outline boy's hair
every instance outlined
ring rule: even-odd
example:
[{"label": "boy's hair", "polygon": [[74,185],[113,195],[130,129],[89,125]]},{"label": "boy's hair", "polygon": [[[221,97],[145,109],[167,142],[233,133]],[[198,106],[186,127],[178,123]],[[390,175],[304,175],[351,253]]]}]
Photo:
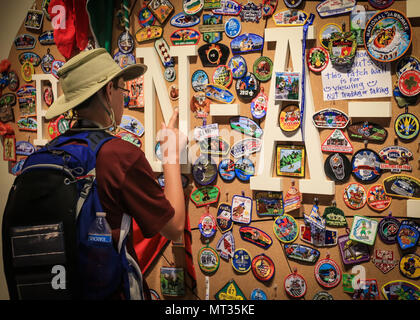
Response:
[{"label": "boy's hair", "polygon": [[[75,111],[75,112],[83,110],[87,108],[91,105],[92,100],[95,99],[96,95],[100,92],[102,91],[103,93],[106,89],[106,86],[103,87],[103,88],[94,94],[86,100],[81,103],[72,110]],[[119,77],[111,80],[114,90],[115,89],[118,87],[118,83],[120,78]]]}]

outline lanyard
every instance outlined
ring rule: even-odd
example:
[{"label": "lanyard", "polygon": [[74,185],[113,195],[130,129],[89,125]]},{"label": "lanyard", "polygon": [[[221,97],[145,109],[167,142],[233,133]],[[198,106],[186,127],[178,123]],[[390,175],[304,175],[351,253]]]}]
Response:
[{"label": "lanyard", "polygon": [[301,85],[302,89],[301,108],[300,114],[301,122],[301,127],[302,139],[304,142],[304,120],[305,98],[305,82],[306,60],[306,41],[308,29],[310,25],[312,25],[315,17],[314,14],[310,14],[309,18],[308,19],[303,28],[302,53],[302,72]]}]

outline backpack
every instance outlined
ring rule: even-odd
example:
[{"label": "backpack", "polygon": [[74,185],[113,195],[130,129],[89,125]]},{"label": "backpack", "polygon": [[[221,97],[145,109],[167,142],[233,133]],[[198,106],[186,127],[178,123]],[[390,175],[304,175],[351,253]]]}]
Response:
[{"label": "backpack", "polygon": [[115,137],[101,130],[77,132],[68,130],[28,157],[25,161],[21,173],[15,180],[10,190],[4,213],[2,227],[4,267],[10,298],[14,300],[52,299],[105,299],[122,287],[126,299],[143,299],[141,271],[134,259],[127,253],[125,245],[131,225],[131,217],[124,214],[121,226],[120,239],[117,248],[111,243],[92,243],[88,241],[88,230],[96,218],[96,212],[103,212],[98,194],[95,176],[96,156],[102,145]]}]

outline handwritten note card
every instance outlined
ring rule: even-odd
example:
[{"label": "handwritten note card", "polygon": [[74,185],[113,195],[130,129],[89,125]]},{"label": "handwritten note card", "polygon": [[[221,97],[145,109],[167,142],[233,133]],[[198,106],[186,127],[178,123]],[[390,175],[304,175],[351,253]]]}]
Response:
[{"label": "handwritten note card", "polygon": [[353,64],[350,69],[338,69],[332,66],[331,61],[326,68],[322,72],[322,78],[324,101],[371,98],[386,97],[392,96],[392,82],[390,68],[390,64],[375,64],[365,50],[358,50]]}]

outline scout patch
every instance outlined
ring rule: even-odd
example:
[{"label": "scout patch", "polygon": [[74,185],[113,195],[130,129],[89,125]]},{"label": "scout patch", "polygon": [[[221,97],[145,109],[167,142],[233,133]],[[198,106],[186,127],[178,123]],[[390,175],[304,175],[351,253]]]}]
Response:
[{"label": "scout patch", "polygon": [[374,254],[372,257],[372,261],[375,266],[385,274],[392,270],[398,263],[398,261],[394,259],[394,255],[393,251],[381,249],[376,249],[374,250]]},{"label": "scout patch", "polygon": [[25,158],[16,162],[14,161],[9,161],[9,173],[15,176],[17,176],[20,174],[26,159],[27,158]]},{"label": "scout patch", "polygon": [[[323,291],[320,291],[315,294],[312,300],[334,300],[332,295],[327,292]],[[343,280],[344,282],[344,279]]]},{"label": "scout patch", "polygon": [[229,258],[233,257],[233,253],[235,250],[235,243],[233,235],[231,231],[228,231],[222,235],[217,244],[216,250],[220,252],[220,257],[226,260],[229,260]]},{"label": "scout patch", "polygon": [[378,284],[376,279],[364,279],[366,280],[359,279],[357,283],[359,284],[359,288],[355,290],[355,291],[352,297],[353,300],[378,300],[380,299],[379,294],[379,289]]},{"label": "scout patch", "polygon": [[411,220],[402,220],[400,226],[397,236],[397,239],[399,246],[402,250],[406,250],[412,248],[416,246],[420,236],[420,229],[419,225],[415,222]]},{"label": "scout patch", "polygon": [[347,222],[344,213],[341,209],[337,208],[335,204],[333,206],[327,207],[325,208],[324,212],[323,217],[325,220],[326,225],[332,227],[347,227]]},{"label": "scout patch", "polygon": [[210,111],[210,101],[206,96],[204,92],[200,91],[193,94],[193,95],[190,102],[190,110],[194,113],[196,118],[206,118],[208,115]]},{"label": "scout patch", "polygon": [[166,0],[152,0],[147,4],[148,8],[157,19],[162,26],[166,20],[171,14],[174,10],[174,8],[170,1]]},{"label": "scout patch", "polygon": [[251,293],[251,300],[267,300],[267,296],[265,292],[262,290],[258,288],[256,289],[254,289]]},{"label": "scout patch", "polygon": [[34,132],[37,131],[37,123],[36,119],[31,117],[27,117],[19,120],[17,122],[18,129],[24,131],[30,131]]},{"label": "scout patch", "polygon": [[3,136],[3,160],[6,161],[11,161],[15,162],[16,160],[16,142],[15,135],[13,134],[7,134]]},{"label": "scout patch", "polygon": [[279,117],[279,121],[280,127],[283,131],[290,132],[297,130],[300,126],[301,125],[300,112],[299,106],[295,104],[291,104],[286,106],[281,110]]},{"label": "scout patch", "polygon": [[383,184],[387,195],[392,196],[404,198],[415,199],[420,199],[420,180],[417,179],[411,176],[403,175],[393,175],[388,177],[383,180]]},{"label": "scout patch", "polygon": [[198,227],[201,234],[204,238],[210,238],[214,236],[216,232],[217,228],[216,225],[216,221],[214,217],[207,212],[202,215],[199,222]]},{"label": "scout patch", "polygon": [[311,48],[308,53],[307,60],[308,66],[311,71],[316,72],[320,72],[326,68],[329,62],[329,55],[327,50],[321,47],[314,47],[316,48]]},{"label": "scout patch", "polygon": [[398,60],[396,68],[396,73],[398,78],[400,78],[403,73],[410,70],[415,70],[420,71],[420,62],[416,57],[412,56],[405,56]]},{"label": "scout patch", "polygon": [[291,216],[287,214],[284,214],[278,217],[277,217],[273,224],[273,230],[276,237],[283,243],[290,243],[294,241],[295,241],[298,236],[299,232],[298,226],[295,219]]},{"label": "scout patch", "polygon": [[0,97],[0,121],[6,123],[4,122],[14,121],[13,105],[17,104],[16,103],[16,95],[11,93],[9,94],[5,94]]},{"label": "scout patch", "polygon": [[356,209],[360,209],[366,204],[367,198],[367,194],[365,189],[361,184],[357,183],[349,183],[345,188],[343,194],[345,204],[350,208],[356,210]]},{"label": "scout patch", "polygon": [[203,24],[199,26],[199,30],[203,35],[203,40],[208,43],[214,43],[218,42],[223,39],[222,38],[222,31],[224,30],[223,21],[223,15],[205,14],[203,16]]},{"label": "scout patch", "polygon": [[186,14],[191,15],[197,14],[203,9],[204,5],[204,0],[184,0],[183,3],[183,9]]},{"label": "scout patch", "polygon": [[355,275],[351,274],[344,273],[342,277],[343,277],[343,284],[342,282],[343,291],[346,293],[354,293],[355,289],[353,287],[353,281],[355,277]]},{"label": "scout patch", "polygon": [[235,170],[235,174],[238,179],[243,182],[249,182],[250,178],[255,175],[255,167],[253,162],[248,158],[243,157],[238,159],[237,159],[234,164]]},{"label": "scout patch", "polygon": [[285,4],[288,8],[295,8],[299,6],[302,2],[302,0],[283,0]]},{"label": "scout patch", "polygon": [[378,228],[378,232],[381,239],[384,243],[388,244],[392,244],[396,243],[397,239],[398,231],[400,226],[400,222],[390,214],[389,215],[389,216],[383,218],[379,223]]},{"label": "scout patch", "polygon": [[396,281],[391,281],[382,286],[381,290],[383,295],[386,300],[416,300],[416,301],[420,300],[420,287],[414,284],[407,281],[399,280],[394,280]]},{"label": "scout patch", "polygon": [[220,3],[221,3],[220,8],[218,8],[211,11],[216,14],[229,15],[239,15],[240,11],[241,11],[242,7],[239,3],[233,0],[221,0]]},{"label": "scout patch", "polygon": [[232,228],[233,224],[233,222],[231,218],[232,214],[231,211],[231,207],[229,204],[225,203],[221,203],[218,208],[216,221],[219,228],[222,233],[228,231]]},{"label": "scout patch", "polygon": [[232,103],[235,99],[234,95],[228,90],[224,87],[216,84],[208,84],[205,89],[205,93],[206,97],[210,99],[218,102],[227,104]]},{"label": "scout patch", "polygon": [[258,138],[263,134],[263,131],[258,124],[251,119],[250,118],[239,116],[241,117],[234,117],[230,119],[230,125],[232,129],[253,137]]},{"label": "scout patch", "polygon": [[326,160],[324,164],[324,170],[326,174],[331,180],[339,182],[345,182],[349,179],[352,169],[351,163],[346,156],[339,153],[334,153],[329,156]]},{"label": "scout patch", "polygon": [[159,39],[154,42],[154,46],[159,56],[164,67],[173,67],[174,65],[174,60],[172,56],[170,54],[170,49],[166,41],[162,38],[160,39]]},{"label": "scout patch", "polygon": [[275,72],[275,99],[283,101],[299,101],[300,96],[299,92],[300,78],[300,73],[286,72]]},{"label": "scout patch", "polygon": [[122,32],[118,38],[118,47],[121,52],[125,54],[130,53],[133,51],[135,44],[134,45],[134,40],[131,34],[127,31],[128,32]]},{"label": "scout patch", "polygon": [[166,267],[160,267],[160,277],[161,293],[166,296],[185,296],[184,268]]},{"label": "scout patch", "polygon": [[190,197],[191,201],[195,204],[196,207],[200,207],[212,204],[217,202],[219,198],[220,194],[220,188],[216,186],[205,186],[195,189],[191,192]]},{"label": "scout patch", "polygon": [[273,14],[272,17],[273,20],[276,26],[302,26],[305,24],[309,17],[307,13],[303,11],[299,10],[291,9],[290,10],[286,9],[287,10],[280,10]]},{"label": "scout patch", "polygon": [[219,0],[204,0],[204,5],[203,10],[208,10],[217,9],[221,7],[221,1]]},{"label": "scout patch", "polygon": [[246,61],[242,56],[236,55],[231,58],[227,66],[231,69],[232,73],[234,79],[239,79],[243,77],[247,72],[247,65]]},{"label": "scout patch", "polygon": [[356,5],[350,14],[350,31],[354,32],[356,34],[357,44],[359,46],[363,46],[364,42],[363,41],[363,34],[366,27],[366,23],[372,16],[376,14],[377,11],[368,11],[367,8],[361,5]]},{"label": "scout patch", "polygon": [[329,129],[344,129],[347,125],[349,121],[349,117],[343,112],[339,110],[335,109],[324,109],[319,111],[312,116],[314,125],[318,128]]},{"label": "scout patch", "polygon": [[212,158],[207,155],[200,155],[194,164],[192,170],[193,177],[195,182],[199,185],[203,186],[211,184],[215,180],[217,176],[217,166]]},{"label": "scout patch", "polygon": [[248,251],[244,249],[237,249],[234,253],[231,261],[232,265],[235,270],[236,271],[240,273],[244,273],[248,272],[251,268],[251,257]]},{"label": "scout patch", "polygon": [[352,169],[352,173],[355,178],[360,182],[365,183],[370,183],[374,182],[381,176],[382,172],[380,168],[380,158],[378,154],[374,151],[369,149],[361,149],[354,154],[351,161]]},{"label": "scout patch", "polygon": [[212,44],[206,44],[198,48],[198,53],[203,66],[204,67],[215,67],[221,64],[223,65],[226,64],[230,51],[228,47],[220,43],[214,43]]},{"label": "scout patch", "polygon": [[356,0],[346,0],[342,1],[330,0],[325,0],[317,5],[316,9],[321,18],[323,18],[338,15],[347,13],[351,12],[356,4]]},{"label": "scout patch", "polygon": [[242,9],[240,13],[241,21],[246,22],[251,22],[258,23],[262,16],[262,9],[261,11],[262,5],[260,4],[261,5],[256,5],[255,3],[248,1],[248,3],[242,6]]},{"label": "scout patch", "polygon": [[283,205],[283,192],[260,191],[255,193],[256,207],[257,214],[260,216],[278,216],[284,214]]},{"label": "scout patch", "polygon": [[277,175],[281,176],[285,176],[304,177],[305,159],[305,150],[304,146],[290,146],[278,145],[276,155],[276,171]]},{"label": "scout patch", "polygon": [[324,228],[325,229],[319,229],[311,227],[311,225],[300,225],[300,239],[317,247],[334,246],[337,244],[337,231]]},{"label": "scout patch", "polygon": [[351,32],[333,33],[331,34],[328,46],[328,49],[331,62],[335,66],[350,67],[353,63],[356,54],[357,46],[357,41],[355,33]]},{"label": "scout patch", "polygon": [[212,274],[216,272],[219,266],[220,262],[220,258],[216,250],[210,247],[206,246],[202,248],[201,248],[198,253],[198,262],[199,266],[203,273],[208,274]]},{"label": "scout patch", "polygon": [[125,54],[120,51],[118,51],[113,57],[115,62],[123,69],[129,65],[135,64],[136,63],[136,59],[134,55],[130,53]]},{"label": "scout patch", "polygon": [[237,80],[235,88],[236,89],[236,93],[238,97],[242,102],[246,103],[250,103],[256,96],[258,94],[260,90],[260,86],[259,81],[258,81],[253,73],[248,72],[245,76],[240,79]]},{"label": "scout patch", "polygon": [[225,24],[224,29],[227,36],[231,38],[235,38],[236,37],[240,34],[241,30],[241,25],[240,21],[236,18],[235,17],[231,17]]},{"label": "scout patch", "polygon": [[128,132],[121,131],[116,135],[119,137],[123,140],[131,143],[139,148],[141,148],[142,144],[141,140],[136,136],[135,135]]},{"label": "scout patch", "polygon": [[28,10],[24,24],[25,28],[35,30],[40,30],[42,27],[44,15],[44,12],[40,10],[39,10],[32,9]]},{"label": "scout patch", "polygon": [[155,18],[151,12],[147,7],[148,6],[145,6],[139,10],[138,17],[138,21],[141,26],[144,27],[150,26],[154,24],[155,22]]},{"label": "scout patch", "polygon": [[157,39],[161,37],[163,33],[163,30],[161,26],[146,26],[146,27],[139,29],[135,34],[135,38],[138,43],[142,43],[146,41],[151,40]]},{"label": "scout patch", "polygon": [[34,73],[34,68],[33,64],[28,61],[25,61],[22,66],[21,68],[21,72],[22,78],[25,82],[30,82],[32,81],[32,77]]},{"label": "scout patch", "polygon": [[19,85],[19,78],[15,71],[14,72],[13,70],[8,73],[9,82],[8,86],[9,90],[14,92],[15,91],[18,89]]},{"label": "scout patch", "polygon": [[232,206],[231,204],[232,212],[232,221],[237,223],[248,224],[251,222],[252,216],[252,205],[253,207],[252,199],[248,197],[237,195],[236,195],[232,197]]},{"label": "scout patch", "polygon": [[286,213],[300,208],[301,207],[302,195],[294,185],[295,185],[294,181],[292,181],[292,183],[286,194],[284,198],[284,212]]},{"label": "scout patch", "polygon": [[220,155],[224,156],[228,154],[230,149],[229,145],[226,141],[219,137],[213,137],[211,138],[204,139],[199,142],[199,144],[201,153],[205,154],[216,155]]},{"label": "scout patch", "polygon": [[65,119],[63,115],[58,116],[54,121],[50,121],[49,125],[48,126],[48,132],[51,139],[55,139],[58,136],[64,133],[70,128],[70,124],[68,120]]},{"label": "scout patch", "polygon": [[337,24],[333,23],[328,23],[323,26],[319,34],[319,39],[322,46],[323,47],[326,49],[328,49],[329,44],[332,33],[340,33],[342,32],[342,28]]},{"label": "scout patch", "polygon": [[34,48],[36,43],[36,38],[31,35],[27,34],[23,34],[17,36],[14,41],[14,44],[17,50],[29,50]]},{"label": "scout patch", "polygon": [[232,72],[228,66],[224,65],[219,65],[215,70],[213,74],[213,83],[220,86],[229,87],[233,81],[233,77]]},{"label": "scout patch", "polygon": [[55,58],[50,54],[50,50],[48,47],[47,52],[42,58],[41,61],[41,68],[43,72],[47,74],[51,73],[52,69],[52,63],[54,62]]},{"label": "scout patch", "polygon": [[371,5],[377,9],[385,9],[391,6],[394,2],[394,0],[368,0],[368,1]]},{"label": "scout patch", "polygon": [[325,219],[321,217],[319,212],[319,208],[317,204],[317,199],[316,202],[313,206],[309,215],[304,214],[304,222],[309,225],[310,225],[312,230],[317,230],[315,229],[324,230],[325,228]]},{"label": "scout patch", "polygon": [[171,43],[174,45],[196,45],[200,40],[201,36],[199,32],[193,29],[187,28],[183,28],[185,29],[179,29],[173,32],[170,37]]},{"label": "scout patch", "polygon": [[369,248],[366,244],[360,243],[350,240],[348,235],[344,235],[339,237],[338,238],[338,243],[342,260],[345,265],[351,265],[356,264],[370,260]]},{"label": "scout patch", "polygon": [[268,102],[268,97],[264,92],[264,88],[262,87],[261,86],[259,94],[253,99],[250,106],[251,108],[251,113],[254,118],[259,119],[263,118],[266,114]]},{"label": "scout patch", "polygon": [[254,257],[251,264],[253,274],[259,281],[263,281],[263,282],[271,280],[274,275],[275,271],[275,267],[274,263],[271,258],[270,258],[264,254],[261,254]]},{"label": "scout patch", "polygon": [[140,121],[137,119],[131,116],[127,115],[123,115],[121,122],[119,126],[123,129],[139,137],[141,137],[144,133],[144,128]]},{"label": "scout patch", "polygon": [[265,82],[271,79],[272,72],[273,68],[273,63],[270,58],[269,58],[265,56],[262,56],[255,60],[253,67],[253,72],[258,80],[262,82]]},{"label": "scout patch", "polygon": [[268,17],[272,15],[276,9],[278,0],[263,0],[262,11],[263,18],[264,17]]},{"label": "scout patch", "polygon": [[24,52],[20,54],[18,58],[20,63],[23,64],[26,62],[30,62],[34,67],[36,67],[40,64],[41,60],[41,58],[36,53],[30,52]]},{"label": "scout patch", "polygon": [[410,105],[414,105],[417,103],[418,97],[418,96],[411,97],[407,97],[402,94],[398,86],[398,82],[397,80],[394,84],[393,89],[393,95],[397,103],[398,107],[403,108],[405,108]]},{"label": "scout patch", "polygon": [[288,259],[297,260],[297,261],[312,264],[316,263],[320,255],[320,253],[318,250],[301,244],[297,244],[293,243],[294,244],[284,244],[284,247],[285,253]]},{"label": "scout patch", "polygon": [[414,253],[410,254],[407,254],[402,257],[399,263],[399,268],[402,275],[410,279],[416,279],[420,278],[420,256]]},{"label": "scout patch", "polygon": [[231,151],[230,154],[235,158],[239,158],[248,156],[252,154],[260,151],[262,146],[262,141],[261,139],[253,138],[248,138],[239,141],[231,147]]},{"label": "scout patch", "polygon": [[209,84],[209,78],[207,74],[204,70],[198,70],[194,72],[191,79],[192,86],[194,90],[194,91],[198,92],[199,91],[204,91],[207,84]]},{"label": "scout patch", "polygon": [[236,175],[235,172],[235,163],[230,159],[223,159],[219,164],[218,169],[220,177],[225,181],[233,181]]},{"label": "scout patch", "polygon": [[378,227],[378,223],[376,220],[361,216],[355,215],[354,217],[352,226],[349,237],[351,240],[369,245],[373,245],[374,244]]},{"label": "scout patch", "polygon": [[194,128],[194,139],[198,141],[202,141],[206,139],[219,137],[219,131],[218,124],[216,123],[212,123],[212,124],[203,125],[203,126]]},{"label": "scout patch", "polygon": [[246,300],[245,296],[239,287],[234,280],[230,280],[228,283],[215,294],[215,299],[218,300]]},{"label": "scout patch", "polygon": [[129,91],[128,95],[126,96],[127,102],[127,106],[129,109],[140,108],[144,108],[145,101],[144,100],[144,78],[145,77],[141,76],[139,77],[125,82],[125,86]]},{"label": "scout patch", "polygon": [[386,139],[388,135],[387,130],[377,124],[368,122],[367,120],[363,122],[358,122],[351,125],[347,127],[347,129],[350,139],[362,141],[366,140],[369,142],[379,143],[383,143]]},{"label": "scout patch", "polygon": [[392,173],[399,173],[403,170],[404,171],[411,171],[412,169],[411,165],[409,165],[409,160],[411,160],[413,156],[413,153],[405,147],[397,146],[390,146],[386,147],[379,151],[379,155],[382,161],[379,167],[383,170],[391,170]]},{"label": "scout patch", "polygon": [[333,260],[329,258],[329,255],[327,255],[327,258],[319,261],[315,266],[315,277],[318,283],[322,286],[326,288],[331,288],[336,287],[340,283],[341,279],[341,270],[338,264]]},{"label": "scout patch", "polygon": [[[63,66],[65,62],[60,60],[54,60],[52,63],[51,70],[51,74],[57,79],[59,79],[58,72],[62,66]],[[135,63],[135,58],[134,61]]]},{"label": "scout patch", "polygon": [[385,194],[385,190],[383,186],[384,185],[378,184],[370,187],[368,191],[367,199],[367,203],[370,208],[376,211],[383,211],[385,210],[390,206],[392,199]]},{"label": "scout patch", "polygon": [[51,1],[49,0],[43,0],[42,3],[42,11],[44,12],[45,16],[48,20],[51,20],[51,17],[48,12],[48,9]]},{"label": "scout patch", "polygon": [[18,98],[20,115],[21,117],[34,116],[36,115],[36,89],[34,86],[30,85],[24,85],[20,87],[16,93],[16,95]]},{"label": "scout patch", "polygon": [[272,244],[273,242],[271,238],[268,234],[261,230],[254,227],[244,226],[242,226],[239,230],[240,235],[242,239],[243,240],[251,243],[264,249],[268,249]]},{"label": "scout patch", "polygon": [[307,285],[305,279],[300,275],[295,271],[287,276],[286,277],[284,281],[284,287],[286,292],[289,297],[294,298],[300,298],[304,296],[307,290]]},{"label": "scout patch", "polygon": [[170,23],[173,26],[179,28],[185,28],[194,26],[200,23],[200,19],[198,16],[192,15],[187,15],[183,12],[176,14],[175,16],[171,18]]},{"label": "scout patch", "polygon": [[391,62],[397,60],[405,54],[411,45],[412,37],[412,31],[410,22],[402,13],[396,10],[385,10],[377,13],[367,22],[364,34],[364,42],[365,48],[371,58],[379,62]]},{"label": "scout patch", "polygon": [[352,154],[353,152],[353,147],[350,141],[345,135],[343,131],[339,129],[335,129],[326,139],[322,144],[321,146],[321,150],[325,152],[329,152],[344,153]]},{"label": "scout patch", "polygon": [[398,85],[400,90],[402,94],[406,96],[411,97],[415,96],[420,93],[420,71],[416,70],[408,70],[403,73],[400,76],[398,81]]},{"label": "scout patch", "polygon": [[231,41],[230,45],[232,52],[232,54],[239,54],[251,52],[256,51],[262,51],[264,46],[264,38],[256,34],[252,33],[246,33],[237,37]]},{"label": "scout patch", "polygon": [[394,125],[395,132],[397,136],[401,139],[406,141],[410,141],[414,139],[418,136],[420,130],[420,126],[418,118],[414,115],[410,113],[403,113],[396,118]]}]

